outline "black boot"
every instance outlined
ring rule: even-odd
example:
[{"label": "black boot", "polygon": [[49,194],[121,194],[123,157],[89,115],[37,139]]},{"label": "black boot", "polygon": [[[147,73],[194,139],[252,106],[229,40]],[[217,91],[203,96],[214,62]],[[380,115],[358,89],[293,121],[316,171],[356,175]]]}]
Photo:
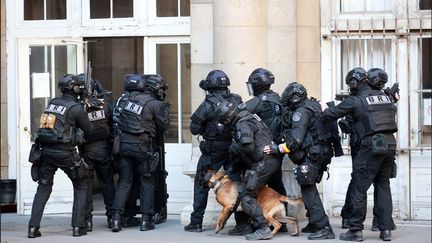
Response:
[{"label": "black boot", "polygon": [[380,230],[377,223],[373,223],[371,227],[371,231],[379,231]]},{"label": "black boot", "polygon": [[87,233],[87,227],[73,227],[73,236],[75,237],[79,237],[83,235],[86,235]]},{"label": "black boot", "polygon": [[238,224],[240,225],[236,225],[235,228],[232,229],[228,231],[228,235],[237,236],[250,234],[254,231],[253,230],[251,226],[252,225],[244,224]]},{"label": "black boot", "polygon": [[92,228],[93,224],[92,223],[92,219],[87,219],[85,222],[87,230],[87,232],[92,232]]},{"label": "black boot", "polygon": [[301,232],[304,233],[314,233],[318,231],[319,230],[315,228],[312,224],[308,223],[305,227],[301,229]]},{"label": "black boot", "polygon": [[121,217],[118,213],[114,213],[112,216],[111,222],[112,228],[112,232],[117,232],[121,231]]},{"label": "black boot", "polygon": [[310,234],[308,237],[309,240],[313,240],[328,239],[334,239],[335,237],[335,235],[331,227],[329,226],[325,226],[325,227],[319,230],[314,233]]},{"label": "black boot", "polygon": [[354,230],[348,230],[347,232],[343,233],[340,234],[340,240],[349,241],[354,241],[358,242],[363,241],[362,231],[360,230],[352,231]]},{"label": "black boot", "polygon": [[39,231],[39,227],[28,227],[28,238],[32,238],[41,237],[41,232]]},{"label": "black boot", "polygon": [[262,240],[271,239],[273,236],[269,227],[268,226],[257,229],[255,232],[254,232],[245,236],[246,240]]},{"label": "black boot", "polygon": [[155,228],[154,220],[152,219],[148,219],[150,220],[142,220],[140,227],[140,231],[143,231],[154,230]]},{"label": "black boot", "polygon": [[193,232],[202,232],[202,224],[195,224],[191,223],[189,224],[184,227],[184,231]]},{"label": "black boot", "polygon": [[349,220],[344,218],[342,218],[342,227],[340,228],[347,229],[349,228]]},{"label": "black boot", "polygon": [[107,226],[110,230],[112,227],[112,217],[111,216],[107,216]]},{"label": "black boot", "polygon": [[123,217],[122,222],[122,227],[135,227],[140,225],[140,220],[138,218],[131,216],[133,217],[126,216],[128,217]]},{"label": "black boot", "polygon": [[380,233],[379,238],[383,240],[384,241],[391,241],[391,230],[384,230],[380,231]]}]

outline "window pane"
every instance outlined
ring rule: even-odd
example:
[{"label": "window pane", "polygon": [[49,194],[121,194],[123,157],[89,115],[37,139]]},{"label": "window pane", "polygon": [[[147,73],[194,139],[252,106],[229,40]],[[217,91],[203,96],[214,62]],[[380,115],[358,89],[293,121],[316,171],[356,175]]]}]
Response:
[{"label": "window pane", "polygon": [[156,47],[156,72],[166,79],[168,83],[169,87],[167,95],[167,100],[170,104],[170,119],[171,123],[169,128],[167,132],[166,142],[173,143],[179,143],[178,130],[179,123],[178,110],[179,105],[178,102],[178,78],[177,65],[178,67],[177,58],[177,44],[158,44]]},{"label": "window pane", "polygon": [[156,0],[157,4],[157,17],[177,17],[178,15],[178,0]]},{"label": "window pane", "polygon": [[24,20],[43,20],[44,18],[44,0],[24,0]]},{"label": "window pane", "polygon": [[419,9],[422,10],[431,10],[432,8],[432,1],[430,0],[420,0],[419,3]]},{"label": "window pane", "polygon": [[[54,77],[56,88],[58,83],[58,79],[64,75],[65,74],[77,74],[77,61],[76,56],[77,50],[76,45],[63,45],[59,46],[55,46],[54,49],[54,62],[55,64]],[[56,89],[55,90],[55,97],[57,97],[61,96],[61,94],[60,90]]]},{"label": "window pane", "polygon": [[364,10],[364,0],[340,0],[341,12],[363,12]]},{"label": "window pane", "polygon": [[66,19],[66,0],[46,0],[46,5],[47,7],[46,12],[47,10],[46,18],[49,19]]},{"label": "window pane", "polygon": [[380,1],[374,0],[367,0],[367,11],[390,11],[394,2],[394,0],[378,0]]},{"label": "window pane", "polygon": [[90,0],[90,18],[94,19],[95,18],[110,18],[110,0]]},{"label": "window pane", "polygon": [[[37,87],[40,88],[42,86],[36,85],[35,81],[36,75],[46,73],[48,73],[50,81],[49,79],[46,84],[49,86],[42,85],[45,89],[52,90],[51,83],[52,74],[50,73],[51,69],[51,46],[31,46],[30,49],[29,63],[30,77],[30,95],[31,99],[30,102],[31,122],[30,127],[32,135],[39,126],[40,120],[40,116],[48,103],[48,102],[51,97],[48,91],[48,96],[39,94],[41,93],[36,92],[39,90],[33,90],[33,87]],[[32,136],[32,140],[34,140],[34,136]]]},{"label": "window pane", "polygon": [[189,128],[191,113],[191,96],[192,98],[191,89],[191,61],[190,44],[180,44],[181,51],[181,55],[180,59],[181,63],[181,88],[182,100],[181,98],[182,105],[181,103],[183,117],[182,118],[182,143],[191,143],[192,139],[192,135]]},{"label": "window pane", "polygon": [[129,17],[133,17],[133,0],[113,0],[113,17],[116,18]]},{"label": "window pane", "polygon": [[190,0],[180,0],[180,16],[190,16]]},{"label": "window pane", "polygon": [[423,113],[421,117],[423,118],[421,122],[422,139],[421,143],[424,145],[431,145],[432,133],[431,117],[432,113],[432,94],[430,90],[432,89],[432,78],[431,63],[430,54],[432,50],[432,38],[427,38],[422,40],[421,53],[422,57],[421,61],[422,75],[422,90],[420,98],[421,98],[422,110],[419,111]]}]

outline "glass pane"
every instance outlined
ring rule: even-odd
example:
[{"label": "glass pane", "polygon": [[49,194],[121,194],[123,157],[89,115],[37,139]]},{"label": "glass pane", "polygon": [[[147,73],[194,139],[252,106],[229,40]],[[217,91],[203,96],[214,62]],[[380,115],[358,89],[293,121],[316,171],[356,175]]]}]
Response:
[{"label": "glass pane", "polygon": [[24,20],[43,20],[44,18],[44,0],[24,0]]},{"label": "glass pane", "polygon": [[178,0],[156,0],[157,6],[156,5],[157,11],[157,17],[177,17],[178,15]]},{"label": "glass pane", "polygon": [[46,0],[46,13],[46,17],[48,20],[51,19],[66,19],[66,0]]},{"label": "glass pane", "polygon": [[166,142],[173,143],[179,143],[178,130],[179,123],[178,110],[179,105],[178,102],[178,86],[177,51],[177,44],[157,44],[156,49],[156,66],[157,70],[156,72],[166,79],[168,83],[169,87],[167,96],[167,100],[170,104],[170,119],[171,123],[170,127],[167,132]]},{"label": "glass pane", "polygon": [[133,0],[113,0],[113,17],[116,18],[129,17],[133,17]]},{"label": "glass pane", "polygon": [[190,44],[181,44],[180,48],[181,54],[180,52],[181,72],[181,91],[182,97],[181,101],[182,113],[183,117],[182,118],[182,143],[192,143],[192,135],[189,128],[191,113],[191,96],[192,98],[191,89],[191,61]]},{"label": "glass pane", "polygon": [[374,0],[367,0],[367,11],[390,11],[394,2],[394,0],[378,0],[380,1]]},{"label": "glass pane", "polygon": [[87,38],[84,40],[88,41],[88,60],[91,61],[93,71],[92,74],[93,78],[100,80],[105,89],[113,91],[112,97],[117,98],[122,94],[124,89],[123,84],[123,78],[125,74],[134,73],[143,73],[144,68],[143,65],[143,40],[142,36],[137,38]]},{"label": "glass pane", "polygon": [[110,0],[90,0],[90,17],[91,19],[100,18],[110,18]]},{"label": "glass pane", "polygon": [[341,59],[342,63],[341,68],[341,86],[340,86],[342,90],[348,90],[348,88],[345,83],[345,77],[348,72],[353,68],[361,66],[361,56],[362,54],[359,47],[362,44],[360,40],[342,40],[341,43],[342,50],[341,53]]},{"label": "glass pane", "polygon": [[[35,130],[39,127],[40,117],[49,100],[51,96],[50,90],[52,89],[51,84],[51,80],[52,76],[50,72],[51,68],[51,46],[31,46],[30,49],[29,63],[30,77],[30,103],[31,123],[30,125],[31,133],[34,134]],[[32,141],[34,140],[34,136],[32,136]],[[43,90],[47,92],[39,92]]]},{"label": "glass pane", "polygon": [[190,16],[190,0],[180,0],[180,16]]},{"label": "glass pane", "polygon": [[364,10],[364,0],[340,0],[341,12],[363,12]]},{"label": "glass pane", "polygon": [[431,10],[432,8],[432,1],[430,0],[419,0],[419,9],[422,10]]},{"label": "glass pane", "polygon": [[423,113],[421,117],[423,118],[421,122],[422,139],[421,143],[424,145],[431,145],[432,135],[432,124],[431,120],[432,112],[432,91],[431,93],[432,85],[432,78],[431,63],[430,54],[432,50],[432,38],[428,38],[424,39],[421,39],[422,43],[421,50],[422,60],[421,58],[422,64],[421,63],[422,73],[422,81],[421,79],[422,85],[422,92],[420,97],[423,108],[419,111]]},{"label": "glass pane", "polygon": [[366,40],[367,48],[367,57],[365,61],[366,63],[362,66],[367,70],[371,68],[380,68],[387,72],[388,76],[388,82],[385,86],[391,86],[397,80],[393,80],[392,73],[393,68],[392,61],[393,63],[392,56],[392,47],[390,39],[370,39]]},{"label": "glass pane", "polygon": [[[63,45],[61,46],[55,46],[54,49],[54,58],[55,68],[54,72],[55,72],[53,79],[54,77],[56,87],[57,87],[58,82],[59,78],[63,76],[65,74],[77,74],[77,59],[76,52],[77,54],[77,49],[76,45]],[[61,96],[61,91],[56,88],[55,93],[55,97],[57,97]]]}]

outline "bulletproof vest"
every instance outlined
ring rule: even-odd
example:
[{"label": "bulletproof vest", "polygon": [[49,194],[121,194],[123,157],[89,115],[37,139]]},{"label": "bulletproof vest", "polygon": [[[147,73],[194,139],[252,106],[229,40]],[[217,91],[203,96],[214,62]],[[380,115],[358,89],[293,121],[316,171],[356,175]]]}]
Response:
[{"label": "bulletproof vest", "polygon": [[263,121],[270,129],[273,120],[275,117],[279,117],[282,116],[282,106],[279,101],[279,98],[277,94],[273,92],[265,92],[257,96],[262,102],[259,102],[258,107],[257,105],[256,110],[258,112],[255,112]]},{"label": "bulletproof vest", "polygon": [[[215,114],[206,124],[204,130],[203,138],[208,139],[212,140],[214,139],[221,140],[227,140],[231,139],[231,133],[229,129],[223,129],[222,134],[218,128],[218,120]],[[218,105],[224,101],[228,101],[236,105],[240,104],[241,100],[242,99],[238,96],[234,94],[225,95],[215,94],[211,94],[206,97],[205,101],[209,102],[213,108],[213,111],[216,111]]]},{"label": "bulletproof vest", "polygon": [[156,133],[156,128],[153,119],[153,114],[146,109],[146,106],[149,101],[156,100],[148,94],[143,93],[139,92],[131,92],[128,97],[127,95],[118,98],[121,99],[117,102],[118,106],[116,108],[120,113],[117,118],[118,120],[118,127],[123,131],[128,133],[137,134],[148,133],[154,138]]},{"label": "bulletproof vest", "polygon": [[110,135],[110,129],[108,121],[109,119],[109,115],[108,108],[107,104],[104,104],[104,107],[100,109],[93,110],[89,112],[87,112],[88,117],[91,123],[92,123],[93,129],[90,135],[86,137],[86,142],[90,142],[109,139]]},{"label": "bulletproof vest", "polygon": [[78,134],[81,137],[77,139],[77,130],[73,125],[66,122],[66,118],[69,111],[72,106],[79,104],[79,103],[72,101],[68,101],[64,99],[59,98],[55,98],[48,104],[40,118],[40,128],[36,132],[38,140],[42,143],[50,144],[61,143],[68,143],[74,146],[77,145],[77,140],[82,140],[82,134]]},{"label": "bulletproof vest", "polygon": [[364,110],[358,117],[355,117],[355,128],[360,138],[377,133],[392,133],[397,132],[397,125],[395,120],[396,112],[396,107],[389,97],[384,93],[380,91],[376,90],[371,92],[366,96],[360,96]]},{"label": "bulletproof vest", "polygon": [[331,141],[331,133],[329,127],[327,126],[323,123],[322,114],[322,108],[319,102],[313,98],[309,99],[306,99],[304,104],[304,108],[306,108],[312,111],[314,115],[310,121],[309,124],[309,132],[312,139],[312,143],[315,144],[323,144],[330,143]]}]

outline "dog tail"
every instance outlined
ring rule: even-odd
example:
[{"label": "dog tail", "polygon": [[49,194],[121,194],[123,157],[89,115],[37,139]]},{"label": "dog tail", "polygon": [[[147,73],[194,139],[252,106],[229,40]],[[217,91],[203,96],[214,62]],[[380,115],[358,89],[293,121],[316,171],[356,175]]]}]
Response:
[{"label": "dog tail", "polygon": [[291,199],[284,195],[280,195],[279,200],[279,201],[284,202],[286,202],[290,204],[291,205],[298,205],[304,202],[303,199],[304,198]]}]

